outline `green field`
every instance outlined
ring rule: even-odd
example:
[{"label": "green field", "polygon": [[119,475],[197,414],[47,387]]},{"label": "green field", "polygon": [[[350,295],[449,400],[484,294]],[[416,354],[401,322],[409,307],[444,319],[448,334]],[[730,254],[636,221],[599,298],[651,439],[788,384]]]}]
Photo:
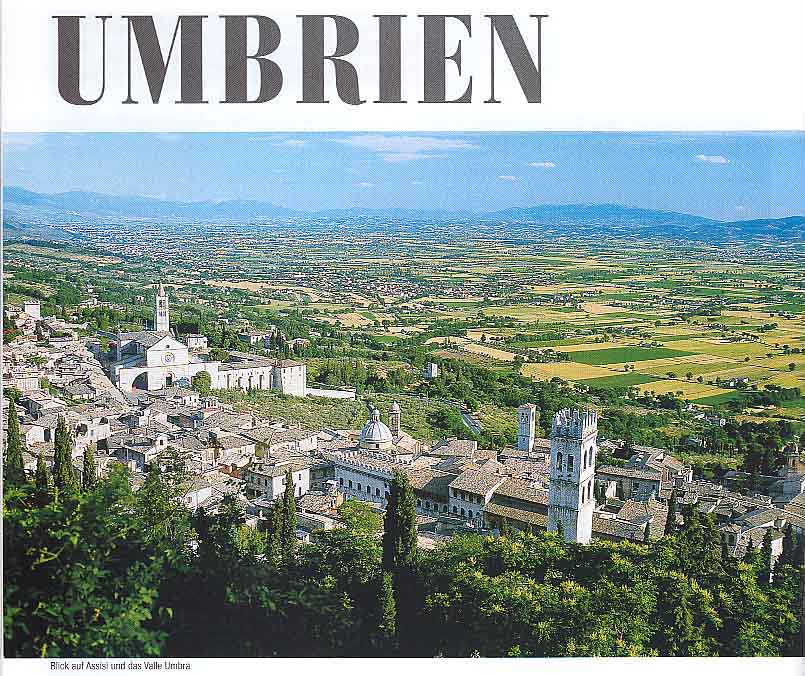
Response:
[{"label": "green field", "polygon": [[743,398],[743,394],[738,391],[731,391],[720,394],[709,396],[694,400],[696,404],[712,406],[725,404],[733,401],[737,401]]},{"label": "green field", "polygon": [[686,356],[694,353],[665,348],[620,347],[607,349],[583,351],[567,353],[572,361],[590,365],[601,365],[661,359]]}]

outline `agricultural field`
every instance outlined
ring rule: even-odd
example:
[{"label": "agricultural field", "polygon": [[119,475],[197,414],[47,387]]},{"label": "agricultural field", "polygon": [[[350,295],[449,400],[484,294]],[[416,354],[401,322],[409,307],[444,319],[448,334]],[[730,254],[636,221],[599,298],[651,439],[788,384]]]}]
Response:
[{"label": "agricultural field", "polygon": [[[563,241],[561,245],[544,238],[510,240],[494,234],[457,242],[450,233],[402,232],[390,238],[381,230],[343,231],[336,238],[305,231],[282,233],[208,226],[204,234],[175,232],[175,252],[167,262],[162,251],[163,238],[147,230],[136,232],[139,257],[125,257],[131,246],[124,231],[87,244],[98,249],[91,256],[78,247],[15,243],[7,248],[7,261],[25,268],[52,268],[57,260],[65,273],[101,288],[111,283],[109,263],[116,260],[114,283],[137,293],[153,284],[154,271],[173,281],[178,300],[203,307],[238,322],[234,308],[302,318],[342,341],[365,335],[386,352],[385,362],[415,341],[436,358],[449,358],[501,372],[517,371],[535,381],[558,379],[579,386],[673,395],[697,406],[714,407],[768,387],[805,389],[805,285],[801,273],[802,254],[795,248],[735,243],[725,258],[724,249],[688,243]],[[19,280],[14,269],[6,282],[8,297],[17,302],[31,292],[49,298],[58,289],[46,280]],[[762,417],[802,418],[801,398],[761,411]]]}]

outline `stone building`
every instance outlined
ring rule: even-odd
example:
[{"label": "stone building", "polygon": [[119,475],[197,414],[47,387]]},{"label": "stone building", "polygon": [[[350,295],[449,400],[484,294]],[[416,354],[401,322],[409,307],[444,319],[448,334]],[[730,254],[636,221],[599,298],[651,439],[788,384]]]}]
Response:
[{"label": "stone building", "polygon": [[108,367],[112,381],[124,392],[139,390],[153,391],[172,386],[180,382],[191,383],[194,377],[202,372],[209,373],[213,389],[274,390],[293,396],[306,396],[307,369],[305,364],[291,360],[277,360],[242,352],[231,352],[226,362],[211,359],[207,347],[207,338],[193,333],[185,343],[175,336],[171,330],[169,298],[161,282],[155,295],[153,330],[108,334],[115,354]]},{"label": "stone building", "polygon": [[592,533],[592,521],[595,502],[593,490],[597,449],[597,413],[593,411],[583,412],[565,409],[555,414],[551,434],[551,457],[549,495],[548,526],[549,531],[558,531],[560,524],[567,542],[589,543]]}]

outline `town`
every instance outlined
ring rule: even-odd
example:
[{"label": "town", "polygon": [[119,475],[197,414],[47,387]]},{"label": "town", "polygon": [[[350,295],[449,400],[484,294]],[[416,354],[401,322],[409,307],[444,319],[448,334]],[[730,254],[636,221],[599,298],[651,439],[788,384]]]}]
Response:
[{"label": "town", "polygon": [[[381,511],[386,506],[393,471],[405,472],[414,488],[420,546],[432,547],[443,538],[463,532],[498,533],[504,525],[529,531],[561,529],[569,542],[588,543],[592,537],[640,542],[663,537],[686,504],[715,517],[722,541],[736,558],[770,538],[773,558],[780,556],[786,531],[799,535],[805,527],[805,463],[795,442],[782,449],[786,462],[765,490],[746,495],[730,489],[729,483],[694,478],[693,470],[665,449],[626,443],[621,439],[598,440],[598,414],[576,410],[555,413],[548,438],[536,437],[538,414],[535,404],[526,403],[517,410],[517,445],[495,449],[481,448],[477,441],[449,437],[430,442],[414,438],[404,430],[405,412],[396,401],[383,413],[370,404],[362,429],[312,429],[238,412],[215,396],[216,390],[275,390],[291,397],[320,396],[354,398],[354,391],[308,389],[304,362],[273,360],[236,352],[231,362],[207,361],[206,337],[190,334],[180,339],[171,331],[168,293],[160,282],[153,296],[153,331],[108,334],[113,355],[101,355],[99,340],[79,338],[80,327],[52,317],[42,317],[36,300],[5,310],[23,334],[6,346],[4,361],[4,420],[7,426],[9,406],[15,408],[25,449],[25,469],[33,474],[39,459],[52,466],[57,427],[65,423],[72,440],[71,461],[79,483],[87,452],[95,455],[91,463],[102,475],[115,462],[127,466],[134,487],[142,483],[148,467],[175,451],[193,475],[181,499],[191,508],[215,509],[226,495],[237,495],[252,525],[263,519],[283,492],[288,471],[294,475],[301,540],[309,540],[320,529],[339,527],[338,506],[349,498],[366,502]],[[600,464],[601,449],[618,464]]]},{"label": "town", "polygon": [[[193,658],[332,657],[793,657],[803,655],[803,554],[805,519],[805,347],[801,215],[799,194],[779,190],[772,210],[753,200],[736,213],[735,182],[753,157],[761,167],[772,150],[786,172],[802,168],[791,135],[523,134],[77,134],[16,137],[8,154],[20,186],[4,186],[2,355],[4,650],[7,657],[147,660],[173,669]],[[76,176],[52,176],[59,152],[71,160]],[[627,199],[689,212],[622,205]],[[113,179],[126,194],[102,193]]]}]

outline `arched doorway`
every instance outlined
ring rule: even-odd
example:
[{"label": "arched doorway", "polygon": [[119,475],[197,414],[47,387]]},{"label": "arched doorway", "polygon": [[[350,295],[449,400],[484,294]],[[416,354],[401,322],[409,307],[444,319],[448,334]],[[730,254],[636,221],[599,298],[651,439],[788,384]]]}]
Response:
[{"label": "arched doorway", "polygon": [[165,377],[165,386],[168,387],[173,385],[174,383],[174,377],[172,373],[168,373]]},{"label": "arched doorway", "polygon": [[140,390],[148,390],[148,374],[146,370],[137,376],[132,383],[132,388]]}]

